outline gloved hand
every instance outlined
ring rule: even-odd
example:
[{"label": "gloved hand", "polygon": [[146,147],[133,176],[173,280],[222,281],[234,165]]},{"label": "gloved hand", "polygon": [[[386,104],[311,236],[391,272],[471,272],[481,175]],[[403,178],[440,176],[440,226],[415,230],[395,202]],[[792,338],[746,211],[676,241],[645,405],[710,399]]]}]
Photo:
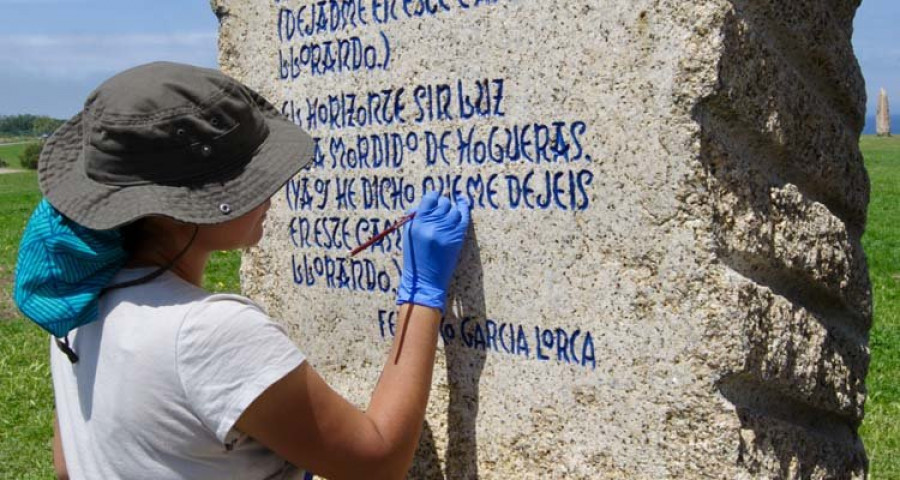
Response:
[{"label": "gloved hand", "polygon": [[439,196],[437,192],[428,192],[424,196],[419,206],[413,210],[417,215],[403,227],[403,266],[400,285],[397,297],[397,304],[411,303],[440,309],[442,313],[445,307],[447,290],[458,260],[470,219],[470,204],[464,197],[457,197],[454,206],[447,197]]}]

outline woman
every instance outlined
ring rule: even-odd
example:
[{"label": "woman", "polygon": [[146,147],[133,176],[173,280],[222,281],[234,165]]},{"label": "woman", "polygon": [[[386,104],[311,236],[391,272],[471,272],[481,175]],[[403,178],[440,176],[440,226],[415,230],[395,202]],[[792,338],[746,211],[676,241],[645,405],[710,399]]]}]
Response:
[{"label": "woman", "polygon": [[131,69],[108,80],[88,97],[83,111],[58,130],[43,148],[38,177],[45,197],[30,220],[20,248],[15,297],[20,310],[58,338],[50,356],[58,420],[55,436],[55,462],[59,476],[75,478],[301,478],[303,469],[328,478],[402,478],[408,469],[420,434],[431,381],[439,321],[469,220],[469,205],[462,199],[452,202],[431,192],[425,195],[403,234],[404,265],[396,303],[408,325],[398,362],[395,342],[367,410],[362,412],[331,389],[275,323],[256,305],[240,295],[213,295],[200,288],[204,268],[212,251],[250,247],[260,240],[270,196],[311,160],[312,140],[253,91],[217,71],[170,63],[155,63]]}]

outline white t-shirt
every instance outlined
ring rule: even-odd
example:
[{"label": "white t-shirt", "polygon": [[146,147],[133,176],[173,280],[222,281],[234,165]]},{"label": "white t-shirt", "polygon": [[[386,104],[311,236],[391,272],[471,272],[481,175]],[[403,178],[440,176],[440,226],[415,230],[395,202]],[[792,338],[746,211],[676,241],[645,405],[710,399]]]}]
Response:
[{"label": "white t-shirt", "polygon": [[[211,294],[168,272],[148,283],[109,292],[100,299],[100,320],[78,328],[69,335],[70,344],[81,359],[74,365],[55,345],[51,344],[51,367],[63,450],[71,479],[271,479],[304,478],[302,472],[254,440],[234,430],[234,424],[246,407],[268,387],[302,363],[305,357],[279,327],[258,306],[242,296]],[[113,283],[134,279],[151,272],[150,268],[122,270]]]}]

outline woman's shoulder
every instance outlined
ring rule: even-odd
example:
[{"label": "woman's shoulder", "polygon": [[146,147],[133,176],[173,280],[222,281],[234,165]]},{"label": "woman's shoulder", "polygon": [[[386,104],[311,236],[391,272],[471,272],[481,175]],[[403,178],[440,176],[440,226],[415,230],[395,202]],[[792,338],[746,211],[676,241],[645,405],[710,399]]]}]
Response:
[{"label": "woman's shoulder", "polygon": [[[264,311],[260,305],[245,296],[235,293],[217,293],[209,291],[184,280],[173,272],[165,272],[151,281],[123,289],[110,291],[110,298],[116,301],[140,302],[140,304],[154,307],[175,306],[182,306],[192,308],[198,305],[214,305],[218,308],[225,308],[240,309],[249,307],[260,311]],[[126,282],[145,275],[153,270],[145,268],[131,268],[121,270],[112,283]]]}]

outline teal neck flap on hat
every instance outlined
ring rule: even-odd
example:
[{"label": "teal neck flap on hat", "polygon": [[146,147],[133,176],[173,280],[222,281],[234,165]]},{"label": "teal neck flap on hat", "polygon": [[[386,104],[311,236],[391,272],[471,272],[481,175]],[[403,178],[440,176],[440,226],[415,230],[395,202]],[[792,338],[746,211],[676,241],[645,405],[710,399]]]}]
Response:
[{"label": "teal neck flap on hat", "polygon": [[44,198],[33,213],[26,227],[19,249],[14,292],[14,300],[23,314],[57,338],[65,337],[71,330],[96,320],[98,316],[98,299],[103,290],[124,265],[127,259],[122,237],[118,230],[97,231],[81,226],[60,213]]}]

